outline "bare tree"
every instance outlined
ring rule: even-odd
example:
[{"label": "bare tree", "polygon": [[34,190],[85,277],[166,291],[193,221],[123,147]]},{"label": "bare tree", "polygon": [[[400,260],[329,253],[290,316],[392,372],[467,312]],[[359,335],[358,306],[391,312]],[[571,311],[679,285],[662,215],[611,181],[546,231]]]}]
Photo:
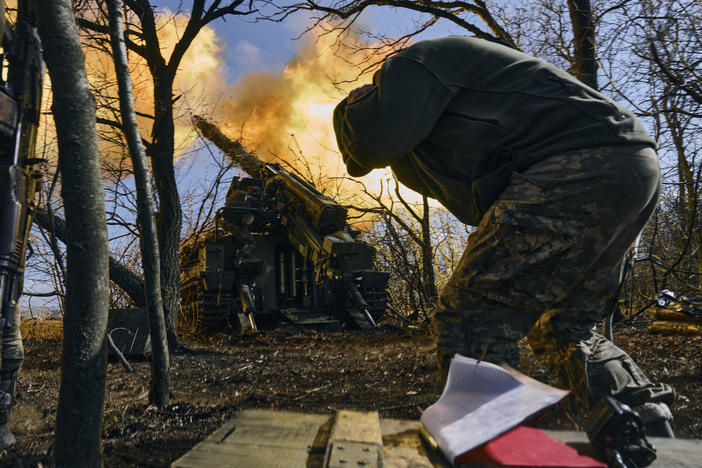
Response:
[{"label": "bare tree", "polygon": [[573,57],[572,72],[574,76],[587,85],[594,89],[598,89],[595,32],[592,8],[589,0],[568,0],[568,8],[570,15],[573,34]]},{"label": "bare tree", "polygon": [[496,20],[486,2],[481,0],[446,2],[412,0],[408,1],[392,0],[363,0],[321,1],[305,0],[300,2],[289,3],[273,1],[262,2],[268,7],[263,10],[269,13],[262,14],[260,18],[276,21],[283,21],[291,15],[301,11],[308,11],[313,20],[312,24],[307,30],[321,26],[327,29],[331,23],[336,30],[346,30],[353,26],[361,14],[367,9],[378,7],[401,8],[423,14],[423,19],[414,25],[413,30],[406,36],[387,41],[385,45],[404,45],[410,37],[433,26],[441,19],[448,21],[478,37],[507,44],[514,47],[515,43],[511,36]]},{"label": "bare tree", "polygon": [[[143,279],[123,265],[123,263],[110,256],[109,261],[109,276],[110,280],[120,287],[129,297],[136,307],[143,307],[145,304],[145,293],[143,283]],[[56,215],[50,215],[48,211],[39,208],[35,212],[33,222],[45,230],[50,232],[64,243],[68,243],[68,234],[65,220]]]},{"label": "bare tree", "polygon": [[[259,17],[266,20],[283,21],[292,14],[302,11],[309,12],[314,21],[307,31],[317,28],[330,32],[348,32],[353,29],[358,32],[357,21],[364,11],[374,7],[397,8],[416,12],[417,16],[415,23],[407,28],[406,33],[398,37],[379,36],[375,33],[365,33],[380,45],[354,44],[348,40],[348,35],[340,34],[339,49],[355,49],[349,56],[351,60],[357,59],[361,74],[373,68],[389,54],[407,45],[413,38],[435,26],[439,21],[448,22],[470,35],[519,49],[523,48],[518,38],[522,34],[519,15],[533,15],[547,19],[549,14],[561,10],[560,2],[553,0],[543,0],[534,5],[518,7],[508,2],[486,2],[482,0],[447,2],[416,0],[361,0],[323,1],[309,0],[289,3],[270,1],[263,2],[267,7]],[[597,90],[596,29],[596,22],[590,0],[567,0],[567,5],[562,7],[569,13],[570,23],[561,22],[562,39],[567,49],[566,55],[570,73]],[[556,15],[557,19],[562,20],[561,15]],[[536,8],[538,12],[529,11]]]},{"label": "bare tree", "polygon": [[[177,320],[180,298],[180,275],[179,248],[182,223],[182,212],[174,168],[175,134],[173,104],[177,98],[173,94],[174,80],[184,55],[202,28],[214,21],[230,15],[242,15],[250,13],[251,9],[238,10],[245,1],[239,0],[227,2],[214,1],[207,7],[205,0],[193,0],[187,24],[169,57],[164,57],[159,38],[155,8],[146,0],[127,0],[125,3],[135,22],[128,22],[125,34],[127,48],[144,59],[147,63],[153,84],[154,111],[152,117],[151,139],[146,144],[147,154],[151,160],[158,202],[157,226],[159,247],[161,252],[161,269],[162,293],[169,348],[173,352],[178,345]],[[78,20],[80,26],[91,33],[97,43],[106,42],[109,29],[105,23],[106,15],[101,1],[96,1],[96,9]]]},{"label": "bare tree", "polygon": [[53,111],[59,146],[59,167],[63,180],[62,191],[67,221],[67,243],[66,308],[64,318],[64,336],[62,376],[57,415],[54,455],[57,466],[102,466],[101,435],[106,366],[106,352],[105,339],[107,324],[108,294],[108,265],[107,232],[97,142],[94,99],[90,92],[85,71],[85,61],[70,3],[66,0],[37,1],[38,24],[53,89]]},{"label": "bare tree", "polygon": [[[365,197],[348,207],[361,214],[361,218],[365,224],[372,223],[372,229],[365,228],[367,239],[378,248],[379,262],[380,269],[390,271],[392,284],[388,289],[390,296],[390,309],[395,311],[398,315],[411,321],[421,321],[427,318],[437,299],[438,291],[436,279],[434,233],[428,197],[424,196],[421,203],[410,203],[401,195],[397,180],[383,182],[380,192],[374,193],[361,182],[357,181]],[[388,187],[395,187],[391,194],[386,192]]]},{"label": "bare tree", "polygon": [[[669,2],[649,2],[648,15],[643,17],[646,21],[648,33],[647,37],[650,54],[650,60],[658,70],[657,77],[670,84],[676,94],[682,93],[698,104],[702,105],[702,38],[702,27],[700,23],[700,2],[693,0],[677,0]],[[696,113],[696,117],[702,117],[702,113]]]},{"label": "bare tree", "polygon": [[157,407],[165,407],[170,399],[169,356],[161,292],[159,247],[154,221],[149,171],[134,108],[131,79],[129,73],[127,51],[124,42],[121,0],[108,0],[109,21],[114,63],[118,81],[121,118],[130,153],[137,190],[137,205],[138,221],[141,233],[140,242],[145,284],[148,320],[152,346],[151,381],[151,400]]},{"label": "bare tree", "polygon": [[682,0],[639,0],[620,3],[620,8],[611,7],[601,27],[601,62],[610,88],[629,103],[649,124],[658,140],[663,174],[662,201],[651,224],[646,229],[634,269],[634,280],[641,284],[629,283],[626,292],[631,308],[643,311],[662,288],[669,288],[680,294],[700,294],[702,266],[702,234],[700,228],[700,153],[702,146],[699,136],[702,129],[702,103],[697,99],[699,90],[699,66],[702,61],[702,28],[702,6],[699,2]]},{"label": "bare tree", "polygon": [[[258,19],[267,21],[282,22],[292,15],[304,12],[312,21],[302,34],[315,30],[337,37],[335,44],[337,51],[349,62],[358,67],[358,77],[376,68],[386,57],[407,46],[415,36],[430,29],[441,21],[450,23],[472,35],[518,49],[517,44],[511,35],[498,20],[492,5],[482,0],[471,0],[452,2],[445,2],[429,0],[340,0],[305,0],[298,2],[290,2],[271,0],[261,0]],[[407,27],[406,33],[398,36],[390,36],[371,31],[364,31],[358,26],[359,18],[366,11],[377,7],[405,9],[416,13],[417,17],[413,23]],[[372,41],[373,45],[365,41],[356,41],[352,38],[358,34]]]}]

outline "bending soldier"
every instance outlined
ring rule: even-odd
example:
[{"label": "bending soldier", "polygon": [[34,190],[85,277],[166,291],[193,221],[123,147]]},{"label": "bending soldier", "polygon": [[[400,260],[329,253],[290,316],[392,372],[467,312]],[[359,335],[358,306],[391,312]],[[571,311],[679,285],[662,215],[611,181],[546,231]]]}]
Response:
[{"label": "bending soldier", "polygon": [[389,166],[405,186],[438,200],[462,222],[478,227],[469,237],[464,254],[440,296],[433,315],[432,331],[436,338],[439,370],[445,380],[450,360],[455,353],[516,366],[519,358],[517,341],[526,336],[540,361],[569,387],[587,408],[610,394],[638,411],[650,436],[672,436],[669,421],[673,418],[667,405],[675,398],[671,386],[652,383],[626,353],[592,329],[606,313],[606,304],[617,294],[625,255],[656,206],[661,184],[655,143],[634,114],[550,64],[510,48],[476,38],[454,37],[418,42],[386,61],[369,84],[353,91],[334,110],[334,126],[340,150],[350,176],[362,176],[376,168]]}]

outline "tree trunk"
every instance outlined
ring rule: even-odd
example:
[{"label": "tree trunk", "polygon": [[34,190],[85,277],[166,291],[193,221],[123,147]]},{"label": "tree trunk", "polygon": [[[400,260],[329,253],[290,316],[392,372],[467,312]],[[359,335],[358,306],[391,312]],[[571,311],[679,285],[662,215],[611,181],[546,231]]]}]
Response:
[{"label": "tree trunk", "polygon": [[152,132],[154,140],[150,153],[159,201],[159,210],[157,220],[159,246],[162,253],[161,264],[162,296],[169,349],[173,352],[178,346],[177,323],[180,301],[180,261],[179,257],[180,235],[182,224],[182,215],[174,168],[174,130],[172,104],[172,80],[164,77],[165,83],[155,77],[155,103],[156,117]]},{"label": "tree trunk", "polygon": [[[109,259],[109,279],[124,291],[132,301],[136,307],[142,307],[146,306],[143,279],[131,271],[117,260],[110,256]],[[45,210],[38,208],[33,212],[32,222],[39,226],[46,231],[53,232],[54,235],[65,244],[67,237],[66,221],[56,215],[51,215]]]},{"label": "tree trunk", "polygon": [[170,398],[169,355],[161,292],[159,248],[154,220],[149,172],[134,109],[132,84],[129,72],[127,52],[123,37],[122,0],[107,0],[109,19],[111,42],[116,73],[118,81],[120,109],[124,132],[127,140],[132,162],[137,194],[137,216],[141,235],[140,242],[145,283],[147,310],[152,349],[151,382],[151,402],[161,408],[167,405]]},{"label": "tree trunk", "polygon": [[[666,120],[677,158],[678,192],[678,205],[680,232],[688,233],[690,237],[686,243],[684,240],[680,243],[688,248],[679,252],[679,260],[674,263],[679,263],[686,252],[690,252],[691,267],[698,272],[702,270],[702,232],[699,221],[699,192],[693,167],[687,159],[683,127],[676,113],[671,109],[666,109],[663,115]],[[702,284],[702,276],[697,275],[696,281],[698,286]]]},{"label": "tree trunk", "polygon": [[[177,324],[180,302],[180,272],[179,249],[182,224],[182,213],[173,164],[174,158],[173,83],[184,55],[201,29],[210,22],[228,15],[247,13],[236,10],[243,1],[223,2],[212,2],[207,8],[204,0],[192,1],[191,15],[168,60],[162,55],[164,50],[159,41],[154,7],[148,0],[131,0],[126,3],[138,19],[141,27],[138,44],[131,42],[131,49],[146,60],[154,84],[154,121],[151,134],[152,140],[147,153],[151,160],[158,201],[158,214],[156,218],[160,251],[162,296],[169,351],[174,352],[178,345]],[[89,30],[103,34],[107,32],[104,27],[91,19],[83,18],[81,23]]]},{"label": "tree trunk", "polygon": [[85,59],[81,46],[70,3],[66,0],[39,0],[37,4],[39,29],[53,89],[53,110],[59,149],[59,169],[62,175],[62,196],[64,201],[67,225],[67,266],[62,375],[57,412],[54,455],[57,466],[78,466],[93,467],[102,465],[101,437],[106,365],[106,348],[105,343],[109,294],[107,232],[98,153],[94,98],[90,92],[85,71]]},{"label": "tree trunk", "polygon": [[430,209],[427,195],[423,195],[423,215],[421,224],[422,240],[421,248],[424,291],[424,296],[429,302],[426,309],[430,309],[435,305],[438,294],[436,284],[434,266],[434,256],[432,239],[431,234]]},{"label": "tree trunk", "polygon": [[595,29],[591,5],[589,0],[568,0],[568,6],[570,14],[574,38],[574,52],[573,75],[587,85],[596,90],[598,89],[595,37]]}]

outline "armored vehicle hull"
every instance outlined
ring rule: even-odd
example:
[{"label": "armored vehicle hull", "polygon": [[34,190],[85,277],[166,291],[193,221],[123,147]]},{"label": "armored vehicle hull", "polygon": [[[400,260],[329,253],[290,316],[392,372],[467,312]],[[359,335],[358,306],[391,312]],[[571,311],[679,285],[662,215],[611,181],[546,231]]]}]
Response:
[{"label": "armored vehicle hull", "polygon": [[386,287],[389,273],[371,270],[355,270],[350,278],[367,304],[366,310],[371,319],[353,305],[342,285],[332,281],[315,282],[314,264],[293,248],[284,232],[253,235],[254,245],[243,259],[236,263],[239,241],[230,234],[204,241],[197,249],[197,257],[189,259],[183,270],[182,279],[181,327],[195,333],[211,334],[223,331],[242,333],[259,329],[268,329],[283,323],[326,329],[350,328],[369,329],[383,317],[386,305]]}]

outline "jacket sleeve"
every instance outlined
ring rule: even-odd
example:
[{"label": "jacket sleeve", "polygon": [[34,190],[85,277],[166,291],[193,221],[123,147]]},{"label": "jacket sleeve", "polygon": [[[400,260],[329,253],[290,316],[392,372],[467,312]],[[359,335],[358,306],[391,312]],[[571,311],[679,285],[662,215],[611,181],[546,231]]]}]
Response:
[{"label": "jacket sleeve", "polygon": [[415,60],[398,55],[386,61],[380,70],[374,75],[372,91],[364,96],[351,103],[346,99],[337,106],[334,112],[334,126],[339,147],[345,162],[351,159],[357,164],[367,169],[382,168],[403,157],[413,148],[428,136],[443,111],[453,96],[451,89],[443,84],[434,73]]}]

